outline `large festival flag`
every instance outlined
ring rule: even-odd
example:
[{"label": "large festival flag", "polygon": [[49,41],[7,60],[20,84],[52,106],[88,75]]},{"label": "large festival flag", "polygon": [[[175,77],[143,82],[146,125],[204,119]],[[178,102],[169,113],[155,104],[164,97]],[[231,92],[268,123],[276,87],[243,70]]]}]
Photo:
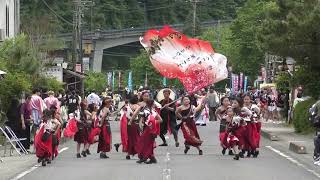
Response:
[{"label": "large festival flag", "polygon": [[188,92],[192,93],[212,84],[227,78],[228,73],[226,65],[227,63],[227,58],[223,55],[215,52],[209,42],[197,39],[190,39],[185,35],[173,29],[168,26],[164,26],[160,31],[156,30],[150,30],[146,32],[144,36],[140,38],[140,42],[147,51],[150,56],[150,60],[153,66],[159,71],[161,75],[167,78],[176,78],[180,80]]},{"label": "large festival flag", "polygon": [[248,76],[245,76],[244,81],[244,92],[247,92],[247,86]]},{"label": "large festival flag", "polygon": [[243,78],[244,74],[242,72],[240,73],[239,82],[240,90],[244,89],[243,88]]},{"label": "large festival flag", "polygon": [[129,72],[128,81],[128,88],[132,93],[133,89],[132,78],[132,71]]}]

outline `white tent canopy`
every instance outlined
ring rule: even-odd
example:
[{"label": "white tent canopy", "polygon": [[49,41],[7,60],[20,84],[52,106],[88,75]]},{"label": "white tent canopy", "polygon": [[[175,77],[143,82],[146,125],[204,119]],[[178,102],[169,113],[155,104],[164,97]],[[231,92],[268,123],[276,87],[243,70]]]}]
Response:
[{"label": "white tent canopy", "polygon": [[6,72],[0,70],[0,75],[7,74]]}]

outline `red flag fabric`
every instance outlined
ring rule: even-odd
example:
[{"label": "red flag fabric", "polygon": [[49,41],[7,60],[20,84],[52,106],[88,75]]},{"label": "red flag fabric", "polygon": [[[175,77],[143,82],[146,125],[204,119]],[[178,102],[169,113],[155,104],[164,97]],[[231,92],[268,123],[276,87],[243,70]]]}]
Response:
[{"label": "red flag fabric", "polygon": [[75,118],[73,118],[69,120],[67,125],[65,129],[63,135],[64,133],[64,137],[72,138],[76,133],[78,131],[77,122]]},{"label": "red flag fabric", "polygon": [[123,152],[127,152],[128,150],[128,137],[127,122],[128,122],[127,117],[124,111],[122,113],[121,111],[120,126],[121,142],[123,148]]},{"label": "red flag fabric", "polygon": [[188,92],[191,93],[199,90],[202,88],[227,78],[228,72],[226,67],[227,59],[224,55],[215,52],[209,42],[197,39],[190,39],[185,35],[173,29],[168,26],[164,26],[160,31],[152,30],[147,31],[144,36],[140,38],[140,42],[149,53],[152,65],[159,71],[162,76],[169,78],[178,78],[182,83]]}]

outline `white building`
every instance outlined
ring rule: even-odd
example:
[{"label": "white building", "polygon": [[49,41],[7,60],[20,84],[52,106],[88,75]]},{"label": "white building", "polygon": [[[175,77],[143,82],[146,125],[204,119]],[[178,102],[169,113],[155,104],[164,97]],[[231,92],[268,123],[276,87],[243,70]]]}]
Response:
[{"label": "white building", "polygon": [[3,41],[4,39],[13,37],[19,32],[20,18],[20,0],[0,0],[0,41]]}]

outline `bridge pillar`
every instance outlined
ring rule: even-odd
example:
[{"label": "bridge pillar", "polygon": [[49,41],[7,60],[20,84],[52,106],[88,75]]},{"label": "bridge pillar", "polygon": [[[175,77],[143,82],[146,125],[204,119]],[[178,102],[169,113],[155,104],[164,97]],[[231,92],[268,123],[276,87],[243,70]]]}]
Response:
[{"label": "bridge pillar", "polygon": [[103,55],[103,51],[102,47],[98,47],[96,46],[94,50],[94,54],[92,66],[92,71],[97,72],[101,72],[102,66]]}]

